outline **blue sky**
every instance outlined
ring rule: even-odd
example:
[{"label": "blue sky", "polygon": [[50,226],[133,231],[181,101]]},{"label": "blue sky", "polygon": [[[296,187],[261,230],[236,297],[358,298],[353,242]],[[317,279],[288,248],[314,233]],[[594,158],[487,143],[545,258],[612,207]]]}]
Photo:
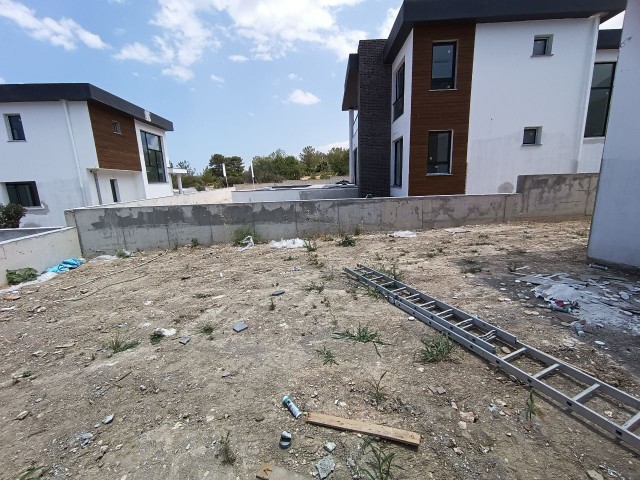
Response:
[{"label": "blue sky", "polygon": [[168,151],[173,164],[185,159],[200,171],[213,153],[242,156],[246,164],[254,155],[267,155],[279,147],[296,156],[307,145],[325,149],[334,144],[345,146],[348,135],[348,116],[340,110],[347,54],[356,50],[359,38],[378,38],[389,30],[401,0],[0,0],[0,83],[88,82],[173,121],[175,131],[168,134]]},{"label": "blue sky", "polygon": [[[173,164],[185,159],[198,170],[204,168],[211,154],[240,155],[247,163],[254,155],[266,155],[279,148],[297,156],[306,144],[325,150],[334,145],[345,146],[348,135],[347,113],[340,111],[347,54],[356,51],[358,39],[386,37],[402,0],[4,0],[0,1],[0,83],[89,82],[173,121],[175,130],[168,137],[168,151]],[[619,18],[611,26],[621,26]]]}]

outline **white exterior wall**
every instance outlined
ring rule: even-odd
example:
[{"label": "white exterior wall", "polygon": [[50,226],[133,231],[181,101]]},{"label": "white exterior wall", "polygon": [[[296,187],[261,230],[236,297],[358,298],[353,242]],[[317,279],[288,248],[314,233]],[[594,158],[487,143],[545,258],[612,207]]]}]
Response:
[{"label": "white exterior wall", "polygon": [[[390,181],[391,185],[390,192],[390,196],[408,196],[410,145],[411,105],[412,81],[413,39],[413,29],[393,62],[392,67],[392,89],[391,128],[390,163]],[[397,71],[404,61],[405,66],[404,113],[393,122],[393,103],[395,95],[396,80],[395,75]],[[393,187],[394,175],[394,142],[402,137],[403,141],[403,160],[402,187]]]},{"label": "white exterior wall", "polygon": [[[89,204],[83,197],[78,176],[73,147],[64,106],[62,102],[33,102],[29,103],[0,103],[0,113],[3,126],[0,130],[0,183],[8,182],[35,181],[42,207],[30,208],[20,224],[25,227],[38,226],[56,226],[65,225],[64,209],[84,206]],[[86,102],[74,102],[69,104],[69,116],[76,141],[76,150],[81,161],[85,163],[97,162]],[[26,141],[8,141],[4,115],[12,113],[20,114],[25,134]],[[9,198],[3,184],[0,190],[0,203],[7,203]],[[85,124],[91,136],[87,140]],[[88,185],[85,177],[83,185],[86,191]]]},{"label": "white exterior wall", "polygon": [[[590,137],[588,138],[583,138],[583,141],[578,168],[578,173],[595,173],[599,172],[604,147],[605,137]],[[618,50],[596,50],[595,63],[608,62],[617,62],[618,56]]]},{"label": "white exterior wall", "polygon": [[[482,24],[476,26],[468,144],[466,194],[514,193],[518,175],[566,173],[577,173],[582,144],[598,29],[598,18]],[[533,42],[536,35],[553,35],[551,56],[532,57]],[[522,146],[524,127],[542,127],[541,146]]]},{"label": "white exterior wall", "polygon": [[[128,202],[143,199],[145,199],[145,194],[143,176],[140,172],[118,170],[98,169],[97,174],[102,200],[102,204],[105,205],[114,203],[110,180],[114,179],[116,180],[119,202]],[[95,184],[95,180],[92,174],[92,191],[96,192]],[[97,200],[94,205],[98,204]]]},{"label": "white exterior wall", "polygon": [[610,109],[610,113],[593,219],[588,246],[588,256],[600,261],[640,268],[640,196],[638,192],[638,180],[640,176],[640,151],[637,146],[640,133],[640,43],[640,0],[629,0],[625,15],[622,37],[625,46],[620,51],[614,81],[614,86]]},{"label": "white exterior wall", "polygon": [[[162,130],[145,123],[135,120],[135,126],[139,153],[143,175],[143,187],[145,194],[145,198],[155,198],[173,195],[173,192],[170,175],[166,172],[170,161],[166,143],[165,132]],[[166,182],[160,183],[149,183],[147,178],[146,169],[140,131],[140,130],[157,135],[161,138],[165,168]]]}]

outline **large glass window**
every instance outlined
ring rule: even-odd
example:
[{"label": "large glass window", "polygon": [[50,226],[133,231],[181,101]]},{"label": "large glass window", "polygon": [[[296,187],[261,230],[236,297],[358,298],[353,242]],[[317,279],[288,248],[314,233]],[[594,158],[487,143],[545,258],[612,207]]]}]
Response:
[{"label": "large glass window", "polygon": [[401,187],[402,185],[403,156],[403,139],[401,138],[394,142],[394,168],[393,187]]},{"label": "large glass window", "polygon": [[433,132],[429,132],[428,145],[428,151],[427,174],[451,174],[451,161],[452,131],[435,131]]},{"label": "large glass window", "polygon": [[24,207],[33,207],[40,206],[40,202],[35,182],[17,182],[13,183],[5,183],[10,203],[18,204]]},{"label": "large glass window", "polygon": [[22,141],[26,140],[20,114],[10,114],[6,116],[6,120],[11,140],[18,141]]},{"label": "large glass window", "polygon": [[148,182],[153,183],[166,182],[166,178],[162,148],[161,138],[158,136],[147,132],[141,131],[141,137],[145,161]]},{"label": "large glass window", "polygon": [[393,106],[393,121],[399,117],[403,114],[404,104],[405,73],[405,64],[403,63],[396,73],[395,78],[395,96]]},{"label": "large glass window", "polygon": [[585,137],[597,137],[606,135],[606,129],[608,118],[611,94],[613,85],[615,66],[616,62],[598,63],[594,65],[590,96],[585,129]]},{"label": "large glass window", "polygon": [[432,61],[431,84],[431,90],[455,89],[456,51],[456,42],[447,42],[445,43],[434,43],[432,49]]}]

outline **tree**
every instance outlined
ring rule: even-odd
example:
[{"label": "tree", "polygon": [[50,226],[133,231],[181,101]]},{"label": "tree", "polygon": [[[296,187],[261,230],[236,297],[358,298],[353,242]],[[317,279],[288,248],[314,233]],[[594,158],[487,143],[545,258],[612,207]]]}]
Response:
[{"label": "tree", "polygon": [[238,156],[232,156],[228,157],[221,154],[215,154],[210,157],[208,166],[202,174],[206,177],[210,177],[219,179],[223,179],[223,169],[222,164],[224,163],[227,175],[227,179],[230,186],[231,185],[239,183],[243,183],[243,177],[244,167],[242,158]]},{"label": "tree", "polygon": [[278,149],[267,156],[255,156],[253,161],[254,174],[257,182],[280,182],[286,179],[300,179],[303,169],[302,165],[294,156],[288,155],[282,149]]},{"label": "tree", "polygon": [[22,205],[18,204],[10,203],[5,206],[0,203],[0,228],[19,228],[20,221],[26,214],[26,209]]},{"label": "tree", "polygon": [[185,160],[178,162],[176,168],[184,169],[187,170],[187,175],[193,176],[196,175],[196,171],[191,166],[189,162]]},{"label": "tree", "polygon": [[333,147],[326,155],[326,157],[328,162],[329,168],[333,174],[340,176],[344,176],[349,174],[349,151],[347,148]]}]

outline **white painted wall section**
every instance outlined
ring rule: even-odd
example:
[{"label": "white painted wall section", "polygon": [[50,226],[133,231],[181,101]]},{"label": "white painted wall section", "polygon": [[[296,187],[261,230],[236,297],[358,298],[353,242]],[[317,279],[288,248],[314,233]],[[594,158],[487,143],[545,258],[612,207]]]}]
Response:
[{"label": "white painted wall section", "polygon": [[[143,175],[143,186],[146,198],[155,198],[173,195],[173,191],[170,177],[166,171],[169,165],[170,160],[164,131],[145,123],[135,120],[136,135],[137,137],[139,152]],[[140,132],[141,130],[150,133],[160,136],[162,144],[163,154],[165,166],[166,182],[157,183],[153,182],[148,182]]]},{"label": "white painted wall section", "polygon": [[[578,167],[598,30],[598,18],[479,24],[476,28],[468,144],[466,194],[495,193],[510,193],[515,191],[518,175],[565,173],[577,172]],[[535,35],[553,35],[551,56],[532,57],[533,43]],[[522,146],[524,127],[541,127],[541,146]]]},{"label": "white painted wall section", "polygon": [[624,47],[620,49],[618,64],[616,70],[607,132],[592,225],[589,239],[588,256],[598,261],[640,268],[640,197],[638,193],[638,180],[640,176],[640,149],[638,149],[638,139],[640,135],[640,54],[640,0],[628,0],[622,35]]},{"label": "white painted wall section", "polygon": [[[394,61],[392,65],[392,103],[395,99],[396,77],[396,73],[403,62],[405,66],[404,113],[393,122],[393,103],[391,108],[392,122],[391,126],[390,165],[390,179],[391,185],[390,192],[391,196],[408,196],[410,141],[411,103],[412,83],[413,36],[413,29],[405,41]],[[394,173],[394,144],[399,138],[403,138],[403,160],[402,187],[393,187]]]}]

